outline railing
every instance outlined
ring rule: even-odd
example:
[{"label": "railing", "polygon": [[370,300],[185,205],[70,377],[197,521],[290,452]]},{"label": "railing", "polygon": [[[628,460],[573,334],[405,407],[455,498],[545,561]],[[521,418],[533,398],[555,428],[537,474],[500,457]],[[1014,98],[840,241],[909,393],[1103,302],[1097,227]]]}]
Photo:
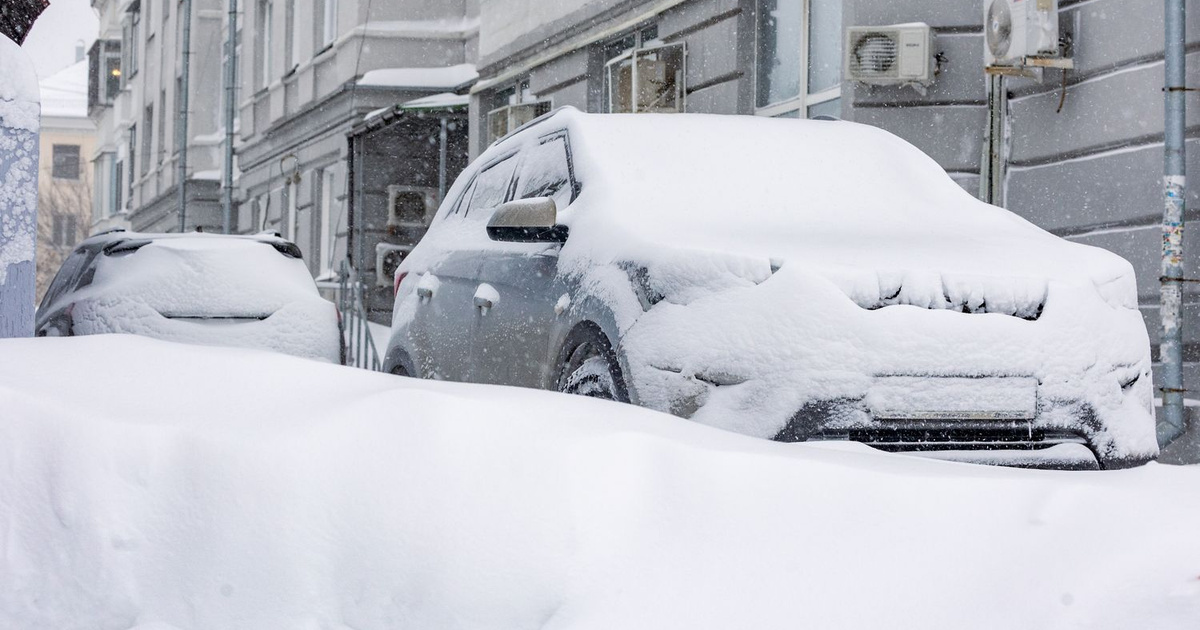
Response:
[{"label": "railing", "polygon": [[366,286],[359,272],[343,259],[339,273],[338,308],[341,315],[346,352],[346,365],[377,371],[381,371],[382,365],[380,357],[367,316],[366,304]]}]

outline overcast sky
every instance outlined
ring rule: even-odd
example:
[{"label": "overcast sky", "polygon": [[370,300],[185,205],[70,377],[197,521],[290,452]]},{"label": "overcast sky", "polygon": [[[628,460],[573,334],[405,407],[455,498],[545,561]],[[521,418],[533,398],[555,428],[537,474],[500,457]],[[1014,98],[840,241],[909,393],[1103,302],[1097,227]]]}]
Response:
[{"label": "overcast sky", "polygon": [[98,19],[88,0],[51,0],[51,4],[42,14],[25,40],[23,47],[29,54],[40,77],[45,78],[74,63],[76,59],[76,45],[82,41],[86,51],[97,37]]}]

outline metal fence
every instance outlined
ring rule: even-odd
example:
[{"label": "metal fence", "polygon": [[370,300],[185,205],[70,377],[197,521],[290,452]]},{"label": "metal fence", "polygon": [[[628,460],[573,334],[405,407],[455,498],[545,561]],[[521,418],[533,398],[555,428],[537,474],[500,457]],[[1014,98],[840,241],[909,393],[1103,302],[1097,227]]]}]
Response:
[{"label": "metal fence", "polygon": [[338,305],[346,348],[345,364],[375,371],[381,371],[382,367],[380,355],[367,317],[366,300],[367,285],[360,272],[352,267],[347,260],[342,260],[339,272]]}]

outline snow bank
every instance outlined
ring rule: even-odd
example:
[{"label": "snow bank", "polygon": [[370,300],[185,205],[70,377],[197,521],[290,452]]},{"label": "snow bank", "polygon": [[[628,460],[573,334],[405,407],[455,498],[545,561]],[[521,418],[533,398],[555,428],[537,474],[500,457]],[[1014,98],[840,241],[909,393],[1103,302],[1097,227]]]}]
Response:
[{"label": "snow bank", "polygon": [[0,576],[0,626],[15,628],[357,628],[843,628],[1192,628],[1200,614],[1200,541],[1186,533],[1200,518],[1200,469],[1157,466],[1108,473],[1071,473],[982,468],[871,452],[846,444],[834,448],[772,443],[718,431],[638,408],[536,391],[411,380],[244,350],[179,346],[139,337],[105,337],[0,341]]}]

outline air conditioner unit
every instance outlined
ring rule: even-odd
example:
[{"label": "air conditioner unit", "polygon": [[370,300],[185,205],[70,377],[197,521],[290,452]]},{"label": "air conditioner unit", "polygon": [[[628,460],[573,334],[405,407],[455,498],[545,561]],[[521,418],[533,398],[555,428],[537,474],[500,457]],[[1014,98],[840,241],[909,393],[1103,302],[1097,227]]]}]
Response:
[{"label": "air conditioner unit", "polygon": [[985,30],[985,62],[987,66],[1022,66],[1027,57],[1055,57],[1059,55],[1058,44],[1059,39],[1058,0],[985,0],[984,8]]},{"label": "air conditioner unit", "polygon": [[414,246],[408,245],[399,245],[382,242],[376,244],[376,263],[375,268],[377,285],[381,287],[393,287],[394,275],[397,268],[412,250]]},{"label": "air conditioner unit", "polygon": [[550,101],[539,101],[532,103],[524,103],[505,106],[490,111],[487,116],[489,143],[498,140],[521,126],[551,111],[552,107]]},{"label": "air conditioner unit", "polygon": [[849,80],[872,85],[899,85],[912,84],[926,86],[932,83],[934,75],[934,62],[932,48],[932,29],[922,22],[896,25],[867,27],[863,26],[848,27],[847,31],[845,65],[845,75]]},{"label": "air conditioner unit", "polygon": [[425,187],[391,185],[387,187],[388,195],[388,215],[387,224],[388,228],[405,227],[425,227],[429,224],[437,210],[438,199],[436,189]]}]

